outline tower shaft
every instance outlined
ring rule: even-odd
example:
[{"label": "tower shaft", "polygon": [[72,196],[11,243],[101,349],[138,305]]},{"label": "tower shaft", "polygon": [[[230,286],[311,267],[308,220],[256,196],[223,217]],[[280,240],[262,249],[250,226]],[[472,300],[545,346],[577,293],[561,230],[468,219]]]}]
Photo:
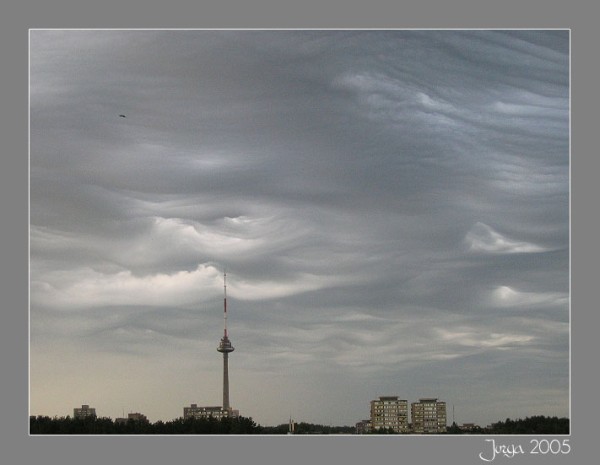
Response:
[{"label": "tower shaft", "polygon": [[224,351],[223,356],[223,410],[229,410],[230,406],[229,401],[229,388],[228,365],[228,353]]},{"label": "tower shaft", "polygon": [[224,334],[216,351],[223,353],[223,410],[230,410],[229,395],[229,387],[228,364],[228,357],[229,353],[235,351],[228,337],[227,330],[227,309],[226,286],[226,273],[224,273]]}]

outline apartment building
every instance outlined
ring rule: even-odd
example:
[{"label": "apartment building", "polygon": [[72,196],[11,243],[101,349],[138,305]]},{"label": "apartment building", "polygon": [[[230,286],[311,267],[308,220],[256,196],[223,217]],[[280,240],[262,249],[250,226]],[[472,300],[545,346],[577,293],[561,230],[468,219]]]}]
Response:
[{"label": "apartment building", "polygon": [[447,423],[446,410],[446,403],[435,398],[422,398],[417,402],[412,402],[411,408],[412,432],[419,434],[433,434],[446,432]]},{"label": "apartment building", "polygon": [[391,428],[395,433],[404,433],[408,432],[408,404],[407,400],[399,399],[398,396],[380,396],[378,400],[371,400],[371,428],[374,433],[378,430]]}]

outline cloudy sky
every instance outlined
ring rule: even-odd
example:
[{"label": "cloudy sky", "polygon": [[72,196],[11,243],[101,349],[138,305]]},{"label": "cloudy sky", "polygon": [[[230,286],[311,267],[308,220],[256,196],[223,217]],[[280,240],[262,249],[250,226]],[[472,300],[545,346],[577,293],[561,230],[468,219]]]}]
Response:
[{"label": "cloudy sky", "polygon": [[186,404],[219,405],[222,400],[222,356],[215,350],[222,335],[223,269],[228,275],[229,334],[236,349],[229,359],[231,405],[264,426],[285,423],[288,419],[347,426],[369,416],[369,401],[383,395],[397,395],[411,402],[434,396],[447,402],[450,420],[480,423],[535,415],[569,416],[569,31],[344,31],[32,30],[30,36],[30,413],[63,417],[82,404],[94,406],[100,416],[116,417],[138,410],[154,421],[180,417]]}]

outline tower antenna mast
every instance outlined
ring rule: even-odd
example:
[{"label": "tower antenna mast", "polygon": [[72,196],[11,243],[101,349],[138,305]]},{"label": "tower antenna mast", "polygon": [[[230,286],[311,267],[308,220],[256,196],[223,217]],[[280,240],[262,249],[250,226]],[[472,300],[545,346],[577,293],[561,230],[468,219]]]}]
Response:
[{"label": "tower antenna mast", "polygon": [[224,335],[226,339],[227,337],[227,296],[226,271],[224,271]]}]

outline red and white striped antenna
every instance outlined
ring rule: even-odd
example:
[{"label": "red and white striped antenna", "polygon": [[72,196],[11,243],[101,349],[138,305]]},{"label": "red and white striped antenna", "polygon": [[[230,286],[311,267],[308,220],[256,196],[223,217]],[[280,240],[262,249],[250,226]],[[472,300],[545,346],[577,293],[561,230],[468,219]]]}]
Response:
[{"label": "red and white striped antenna", "polygon": [[226,281],[226,272],[224,269],[224,337],[227,338],[227,296],[226,292],[227,288]]}]

